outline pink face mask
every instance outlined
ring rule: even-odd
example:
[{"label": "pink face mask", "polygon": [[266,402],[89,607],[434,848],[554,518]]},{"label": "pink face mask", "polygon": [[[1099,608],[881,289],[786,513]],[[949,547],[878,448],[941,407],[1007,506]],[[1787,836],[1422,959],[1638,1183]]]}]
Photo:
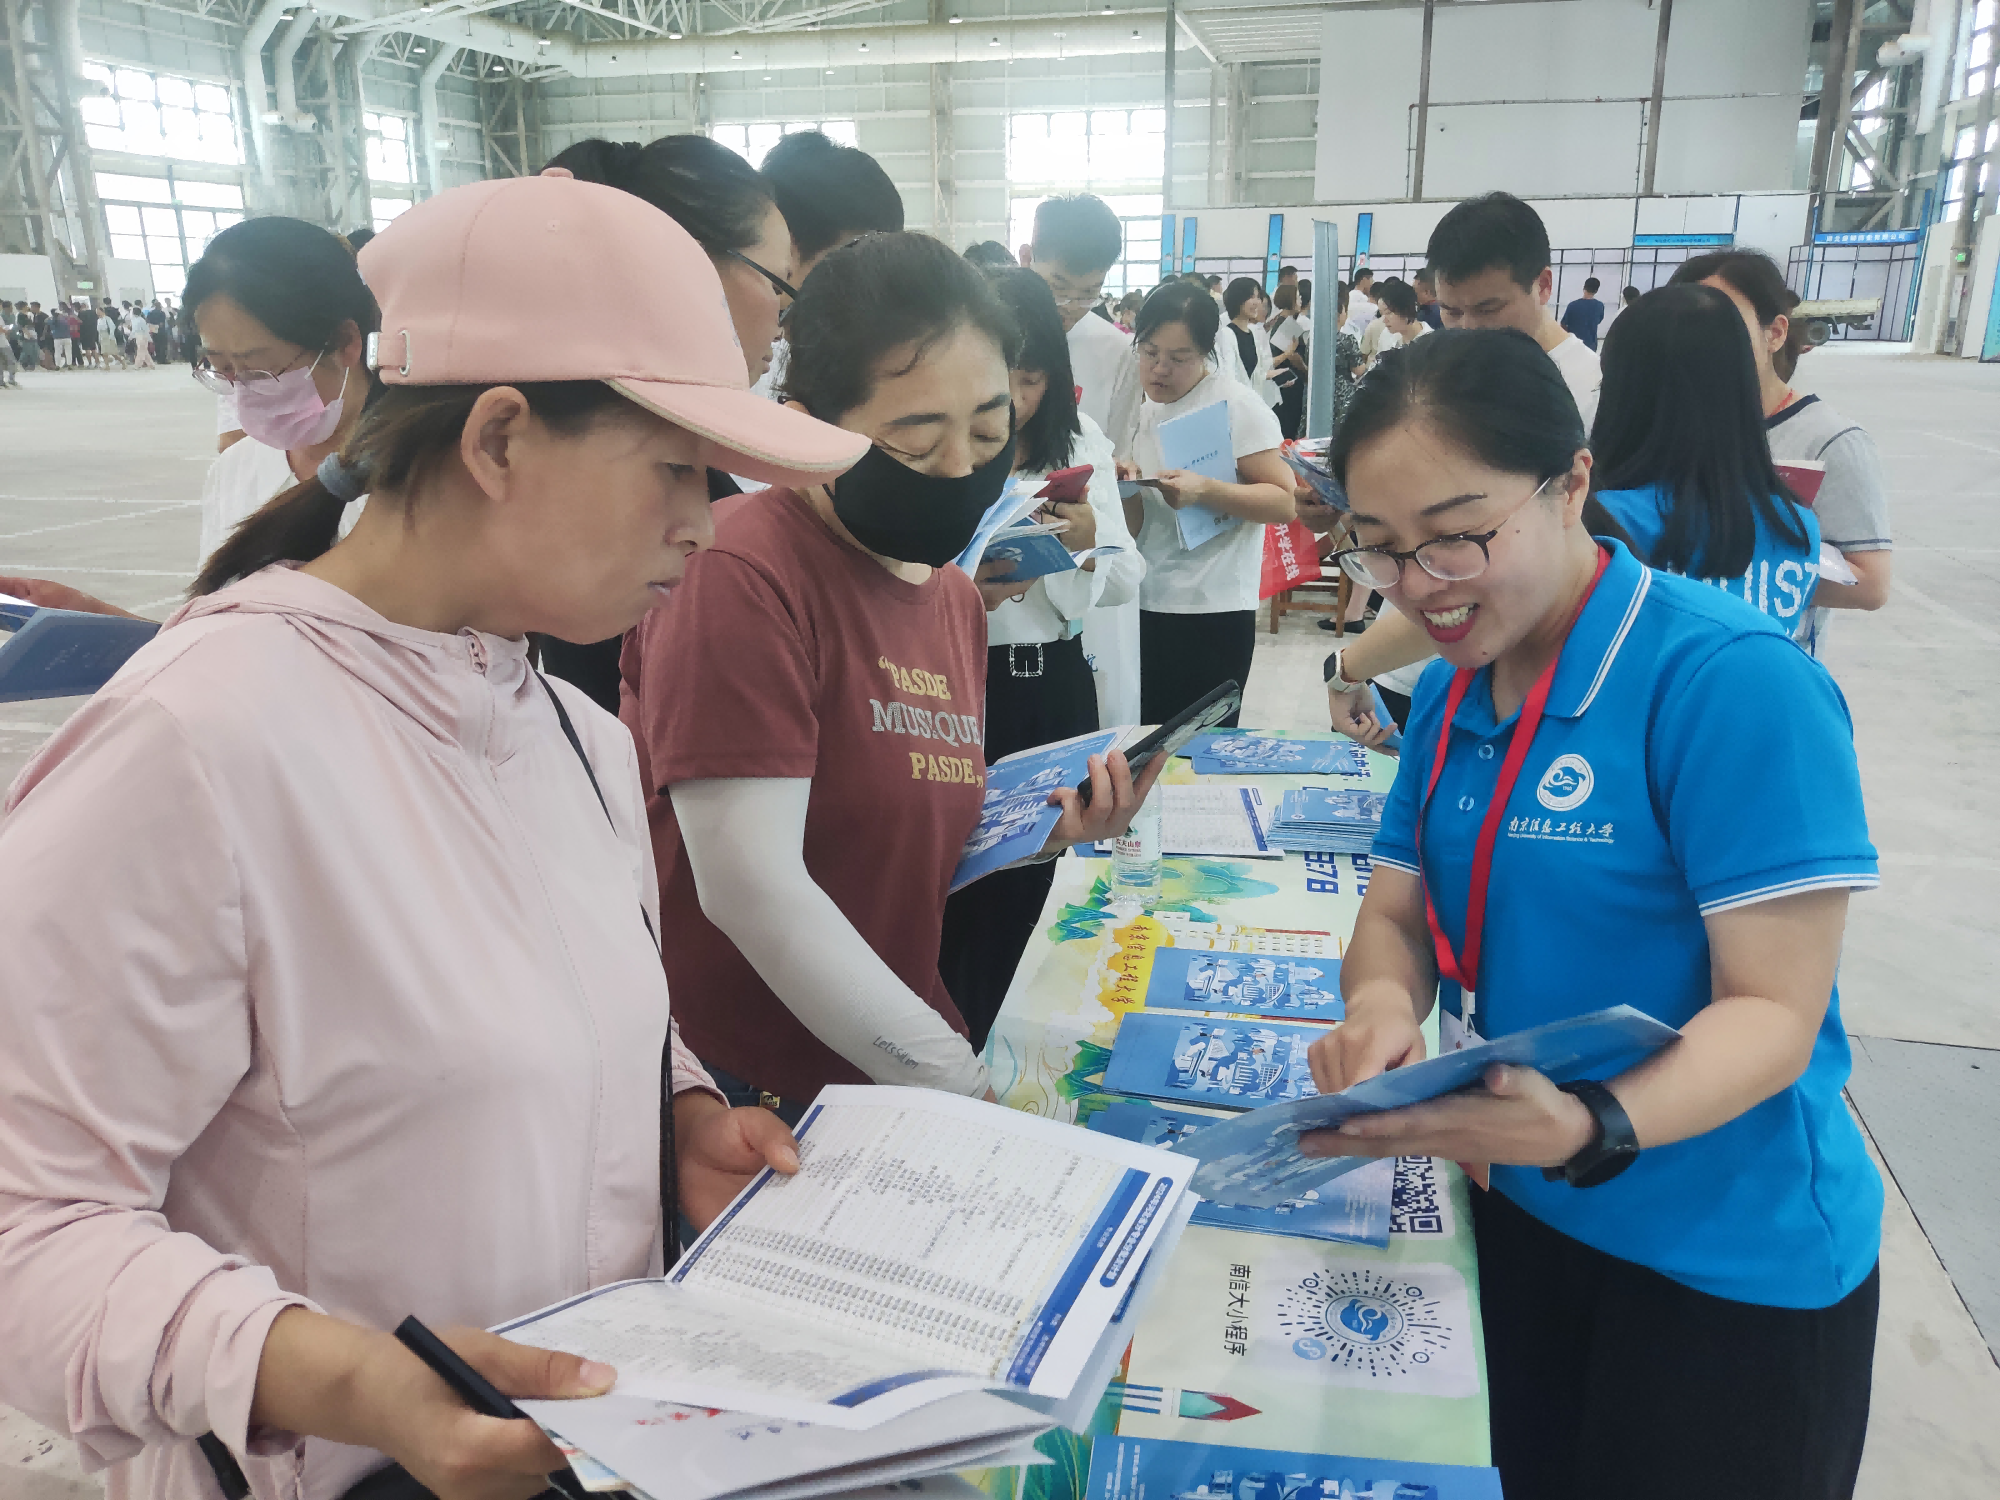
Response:
[{"label": "pink face mask", "polygon": [[309,447],[326,441],[337,428],[343,411],[343,396],[337,395],[331,402],[322,400],[311,376],[323,354],[310,366],[285,372],[271,380],[236,384],[237,416],[244,432],[256,441],[281,450]]}]

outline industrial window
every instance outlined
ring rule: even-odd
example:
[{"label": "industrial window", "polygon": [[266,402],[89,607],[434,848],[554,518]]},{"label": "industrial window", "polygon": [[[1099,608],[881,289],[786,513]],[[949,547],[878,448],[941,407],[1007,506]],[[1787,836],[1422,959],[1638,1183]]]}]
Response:
[{"label": "industrial window", "polygon": [[382,195],[371,197],[371,216],[374,228],[380,230],[410,206],[414,194],[415,170],[413,147],[413,121],[405,116],[362,111],[368,177],[372,188]]},{"label": "industrial window", "polygon": [[[1960,130],[1954,143],[1952,159],[1945,177],[1945,191],[1941,217],[1947,220],[1956,218],[1970,182],[1977,180],[1987,152],[2000,140],[2000,120],[1988,124],[1984,146],[1977,145],[1977,126],[1967,126]],[[1992,185],[1981,181],[1982,189]]]},{"label": "industrial window", "polygon": [[96,176],[98,192],[103,203],[112,257],[149,263],[156,294],[178,296],[184,284],[188,267],[203,254],[211,237],[244,218],[242,191],[236,185],[178,180],[171,169],[161,178],[99,172]]},{"label": "industrial window", "polygon": [[742,155],[755,167],[760,167],[768,151],[786,134],[817,129],[841,145],[858,146],[856,123],[851,120],[828,120],[824,121],[758,122],[711,125],[709,133],[711,138]]},{"label": "industrial window", "polygon": [[1047,196],[1088,191],[1102,197],[1125,224],[1125,256],[1106,276],[1105,289],[1115,294],[1156,284],[1159,279],[1161,184],[1165,155],[1163,109],[1105,109],[1086,111],[1014,114],[1008,121],[1007,174],[1010,187],[1009,247],[1015,249],[1031,240],[1034,209]]},{"label": "industrial window", "polygon": [[88,143],[93,149],[228,165],[243,165],[244,157],[233,113],[230,90],[222,85],[88,61],[83,68],[86,78],[102,86],[104,92],[80,100]]}]

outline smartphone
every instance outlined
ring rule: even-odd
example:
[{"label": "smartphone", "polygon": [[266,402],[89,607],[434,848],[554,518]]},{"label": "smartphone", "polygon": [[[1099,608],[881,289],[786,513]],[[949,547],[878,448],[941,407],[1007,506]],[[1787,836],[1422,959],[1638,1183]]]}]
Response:
[{"label": "smartphone", "polygon": [[[1213,727],[1240,710],[1242,698],[1240,683],[1230,680],[1212,690],[1173,718],[1124,751],[1134,782],[1156,757],[1174,755],[1197,735]],[[1091,801],[1090,783],[1087,778],[1077,788],[1082,805],[1088,806]]]},{"label": "smartphone", "polygon": [[1036,492],[1036,497],[1052,503],[1075,503],[1085,500],[1088,481],[1094,471],[1092,465],[1082,465],[1056,471],[1050,474],[1042,488]]}]

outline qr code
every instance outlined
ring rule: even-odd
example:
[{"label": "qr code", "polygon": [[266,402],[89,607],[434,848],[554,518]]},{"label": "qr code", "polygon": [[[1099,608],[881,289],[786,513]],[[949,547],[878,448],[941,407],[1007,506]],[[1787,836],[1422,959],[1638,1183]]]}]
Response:
[{"label": "qr code", "polygon": [[1449,1233],[1448,1202],[1441,1190],[1441,1175],[1434,1158],[1405,1156],[1396,1159],[1391,1202],[1390,1234],[1444,1235]]}]

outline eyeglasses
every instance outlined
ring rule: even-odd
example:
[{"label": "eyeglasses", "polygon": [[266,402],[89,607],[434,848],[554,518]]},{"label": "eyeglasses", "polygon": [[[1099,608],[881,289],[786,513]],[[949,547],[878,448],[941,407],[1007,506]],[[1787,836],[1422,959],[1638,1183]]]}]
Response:
[{"label": "eyeglasses", "polygon": [[1569,471],[1550,478],[1502,516],[1493,529],[1480,533],[1465,533],[1435,538],[1405,552],[1381,547],[1355,547],[1335,553],[1334,560],[1354,581],[1381,592],[1400,584],[1404,565],[1413,558],[1430,577],[1442,582],[1466,581],[1482,574],[1490,564],[1489,545],[1514,515],[1559,479],[1568,479]]},{"label": "eyeglasses", "polygon": [[[224,395],[244,389],[259,390],[275,385],[280,376],[297,368],[298,360],[294,361],[281,371],[247,370],[226,374],[215,369],[207,355],[203,355],[191,368],[192,377],[203,387],[215,393]],[[315,368],[326,351],[321,351],[314,356],[311,368]]]},{"label": "eyeglasses", "polygon": [[799,295],[797,289],[785,280],[740,252],[730,248],[721,248],[717,253],[741,263],[765,278],[781,296],[794,299]]},{"label": "eyeglasses", "polygon": [[1190,350],[1167,353],[1148,345],[1137,345],[1136,351],[1142,364],[1164,365],[1177,370],[1183,370],[1202,363],[1204,358],[1199,351]]}]

